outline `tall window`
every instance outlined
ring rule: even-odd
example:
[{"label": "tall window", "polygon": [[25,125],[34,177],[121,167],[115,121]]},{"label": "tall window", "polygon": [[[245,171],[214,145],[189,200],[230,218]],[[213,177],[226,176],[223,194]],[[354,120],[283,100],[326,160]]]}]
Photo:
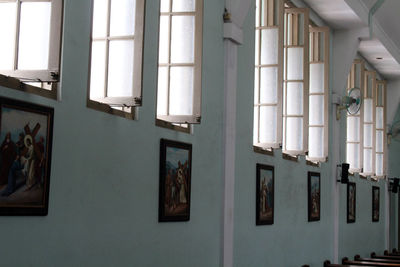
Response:
[{"label": "tall window", "polygon": [[201,70],[202,48],[202,12],[203,4],[202,0],[160,0],[160,9],[159,41],[158,72],[157,101],[157,119],[163,121],[180,124],[200,123],[201,119]]},{"label": "tall window", "polygon": [[313,161],[326,161],[328,154],[328,110],[329,88],[328,90],[329,82],[328,76],[329,74],[329,28],[325,27],[310,27],[310,76],[309,99],[309,116],[308,149],[308,155],[307,159]]},{"label": "tall window", "polygon": [[264,149],[279,148],[282,141],[282,87],[283,57],[283,10],[284,0],[256,0],[256,16],[255,39],[255,77],[254,100],[254,118],[253,141],[254,146],[260,147]]},{"label": "tall window", "polygon": [[375,175],[375,117],[376,106],[375,103],[376,79],[376,73],[373,71],[365,71],[364,80],[364,93],[363,91],[364,99],[364,111],[363,122],[364,128],[363,153],[363,170],[362,175]]},{"label": "tall window", "polygon": [[376,144],[376,157],[375,161],[376,161],[375,169],[376,177],[381,178],[386,175],[386,136],[385,132],[386,124],[386,81],[377,81],[376,84]]},{"label": "tall window", "polygon": [[[1,38],[0,47],[0,76],[3,75],[15,78],[22,82],[29,83],[41,86],[42,83],[57,83],[59,79],[62,16],[63,0],[0,0],[0,34]],[[56,91],[51,91],[38,93],[50,97],[56,97]],[[43,89],[53,89],[56,87],[48,86]],[[1,84],[7,86],[2,82]]]},{"label": "tall window", "polygon": [[284,30],[284,64],[283,119],[283,153],[294,155],[304,154],[307,148],[308,130],[308,102],[309,80],[309,32],[308,28],[309,24],[308,9],[289,8],[285,9]]},{"label": "tall window", "polygon": [[127,110],[131,107],[141,105],[142,99],[141,95],[142,89],[142,63],[144,10],[145,0],[93,0],[92,13],[91,48],[90,73],[88,106],[93,107],[101,107],[106,108],[109,106],[119,109]]},{"label": "tall window", "polygon": [[[346,160],[350,165],[349,171],[353,173],[356,172],[362,172],[363,160],[363,130],[364,112],[363,103],[359,111],[355,114],[351,114],[347,112],[347,126],[346,149]],[[347,94],[349,94],[351,90],[360,90],[362,95],[364,88],[364,65],[363,60],[355,59],[352,65],[350,72],[348,76],[347,85]]]}]

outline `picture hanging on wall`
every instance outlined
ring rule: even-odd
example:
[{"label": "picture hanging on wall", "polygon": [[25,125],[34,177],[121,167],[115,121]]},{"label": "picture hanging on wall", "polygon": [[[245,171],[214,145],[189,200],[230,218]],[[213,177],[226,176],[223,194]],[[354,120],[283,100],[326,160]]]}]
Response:
[{"label": "picture hanging on wall", "polygon": [[308,172],[308,221],[319,221],[320,219],[320,210],[321,194],[320,196],[321,190],[320,173],[314,172]]},{"label": "picture hanging on wall", "polygon": [[161,139],[160,146],[160,169],[159,173],[160,177],[159,182],[159,222],[189,221],[190,216],[191,177],[192,153],[192,145],[185,143],[163,139]]},{"label": "picture hanging on wall", "polygon": [[372,221],[375,222],[379,222],[379,214],[380,196],[380,191],[379,187],[375,186],[373,186],[372,189]]},{"label": "picture hanging on wall", "polygon": [[1,142],[0,153],[0,215],[47,215],[48,211],[51,153],[52,149],[52,143],[53,121],[54,112],[53,108],[38,105],[11,99],[0,97],[0,138]]},{"label": "picture hanging on wall", "polygon": [[352,182],[349,182],[347,185],[347,223],[354,223],[356,219],[356,184]]},{"label": "picture hanging on wall", "polygon": [[273,224],[274,220],[274,167],[272,166],[257,164],[256,167],[256,225],[269,225]]}]

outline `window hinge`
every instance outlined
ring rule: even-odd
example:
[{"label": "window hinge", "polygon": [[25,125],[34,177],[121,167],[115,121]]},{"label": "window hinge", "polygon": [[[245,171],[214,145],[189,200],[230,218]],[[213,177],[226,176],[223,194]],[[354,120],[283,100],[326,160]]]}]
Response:
[{"label": "window hinge", "polygon": [[51,77],[55,80],[59,80],[59,73],[57,72],[50,72]]},{"label": "window hinge", "polygon": [[141,105],[142,103],[142,98],[140,97],[135,97],[134,99],[135,105]]},{"label": "window hinge", "polygon": [[201,116],[196,116],[195,119],[197,123],[200,123],[201,121]]}]

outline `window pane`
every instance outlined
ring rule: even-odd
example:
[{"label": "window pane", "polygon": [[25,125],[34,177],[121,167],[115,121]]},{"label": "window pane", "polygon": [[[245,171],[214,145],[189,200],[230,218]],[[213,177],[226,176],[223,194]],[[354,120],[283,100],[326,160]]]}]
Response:
[{"label": "window pane", "polygon": [[361,89],[361,64],[355,64],[355,74],[354,72],[355,80],[355,87]]},{"label": "window pane", "polygon": [[260,103],[266,104],[266,103],[270,104],[274,104],[278,102],[277,95],[277,90],[278,82],[277,84],[278,74],[278,69],[276,68],[262,68],[261,70],[260,91]]},{"label": "window pane", "polygon": [[169,17],[167,16],[160,16],[160,20],[159,41],[159,63],[167,63],[169,62],[168,57],[169,59]]},{"label": "window pane", "polygon": [[258,122],[259,115],[258,113],[259,107],[255,107],[254,109],[254,113],[253,130],[253,144],[259,143],[258,142],[258,129],[259,131]]},{"label": "window pane", "polygon": [[384,129],[384,120],[383,107],[377,107],[376,110],[376,128],[380,129]]},{"label": "window pane", "polygon": [[373,118],[373,100],[371,99],[364,99],[364,122],[372,122]]},{"label": "window pane", "polygon": [[158,82],[157,103],[157,114],[160,115],[167,115],[168,92],[168,67],[159,67],[158,70]]},{"label": "window pane", "polygon": [[360,118],[358,117],[347,117],[347,141],[350,142],[359,142],[360,132]]},{"label": "window pane", "polygon": [[278,64],[278,29],[263,29],[261,32],[261,64]]},{"label": "window pane", "polygon": [[298,151],[302,151],[303,149],[303,119],[301,118],[289,118],[291,117],[287,118],[287,132],[286,139],[287,137],[286,144],[286,148],[287,150]]},{"label": "window pane", "polygon": [[324,65],[323,63],[320,63],[316,64],[310,64],[310,93],[324,93]]},{"label": "window pane", "polygon": [[171,67],[170,80],[170,115],[193,115],[193,67]]},{"label": "window pane", "polygon": [[16,3],[0,3],[0,34],[1,38],[0,47],[0,70],[9,70],[13,69],[14,60],[15,42],[15,25],[16,17],[15,19],[16,11]]},{"label": "window pane", "polygon": [[135,14],[136,0],[112,0],[111,3],[110,31],[110,36],[117,36],[134,35],[135,21]]},{"label": "window pane", "polygon": [[49,50],[51,3],[49,2],[22,2],[21,7],[20,33],[19,40],[19,46],[18,69],[29,70],[47,69],[48,67]]},{"label": "window pane", "polygon": [[287,54],[288,58],[287,65],[287,79],[290,80],[303,80],[303,48],[287,48]]},{"label": "window pane", "polygon": [[260,107],[260,142],[263,143],[276,143],[277,141],[276,128],[277,130],[277,108],[274,106],[262,106],[264,107]]},{"label": "window pane", "polygon": [[133,65],[134,57],[133,53],[134,49],[134,44],[133,40],[119,40],[115,41],[110,41],[109,47],[109,51],[108,90],[108,96],[117,97],[121,97],[132,96],[133,90],[132,88],[133,84]]},{"label": "window pane", "polygon": [[291,82],[292,83],[287,83],[287,115],[302,115],[303,113],[303,103],[304,99],[303,94],[303,83],[299,83]]},{"label": "window pane", "polygon": [[309,124],[312,125],[323,125],[324,123],[324,96],[322,95],[311,95],[310,97],[309,110]]},{"label": "window pane", "polygon": [[383,131],[376,131],[376,152],[382,152],[383,154],[384,144],[384,138]]},{"label": "window pane", "polygon": [[92,43],[91,60],[91,64],[90,87],[90,99],[104,97],[105,76],[106,50],[104,41],[97,41]]},{"label": "window pane", "polygon": [[371,124],[364,124],[364,147],[372,147],[373,143],[372,141],[373,137],[373,129]]},{"label": "window pane", "polygon": [[377,93],[377,101],[376,99],[377,106],[383,106],[383,88],[382,90],[383,85],[379,84],[378,86]]},{"label": "window pane", "polygon": [[255,73],[254,71],[255,76],[254,87],[254,104],[259,104],[259,82],[260,84],[259,77],[259,68],[255,68]]},{"label": "window pane", "polygon": [[255,26],[258,27],[260,26],[260,9],[259,2],[260,1],[256,0],[256,6],[255,21]]},{"label": "window pane", "polygon": [[173,12],[186,12],[195,11],[195,0],[173,0]]},{"label": "window pane", "polygon": [[108,4],[108,0],[94,0],[93,18],[92,35],[93,38],[100,37],[105,37],[107,34],[107,20]]},{"label": "window pane", "polygon": [[376,157],[376,175],[378,176],[382,176],[383,174],[383,154],[377,154]]},{"label": "window pane", "polygon": [[351,169],[359,169],[360,167],[359,163],[360,161],[359,154],[360,156],[359,150],[360,152],[360,145],[358,144],[347,144],[347,163],[349,163]]},{"label": "window pane", "polygon": [[194,63],[194,16],[173,16],[172,19],[171,49],[171,63]]},{"label": "window pane", "polygon": [[169,12],[170,10],[170,0],[161,0],[160,3],[160,12]]},{"label": "window pane", "polygon": [[324,156],[323,153],[324,145],[323,147],[324,141],[324,129],[321,127],[310,127],[309,130],[309,154],[308,156],[312,158],[321,158]]},{"label": "window pane", "polygon": [[363,171],[365,173],[372,173],[373,165],[373,160],[372,149],[364,149],[364,154]]}]

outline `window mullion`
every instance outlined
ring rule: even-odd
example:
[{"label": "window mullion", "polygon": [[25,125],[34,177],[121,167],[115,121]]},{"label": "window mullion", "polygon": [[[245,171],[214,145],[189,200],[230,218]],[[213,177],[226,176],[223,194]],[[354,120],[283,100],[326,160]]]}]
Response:
[{"label": "window mullion", "polygon": [[13,69],[14,71],[18,69],[18,56],[19,44],[20,26],[21,5],[21,2],[22,1],[18,0],[16,2],[16,24],[15,35],[14,54],[14,60]]},{"label": "window mullion", "polygon": [[109,44],[110,40],[109,39],[110,35],[110,31],[111,13],[111,1],[113,0],[108,0],[107,14],[106,35],[105,48],[106,52],[105,59],[105,73],[104,92],[104,96],[105,98],[108,97],[108,83],[109,63]]}]

